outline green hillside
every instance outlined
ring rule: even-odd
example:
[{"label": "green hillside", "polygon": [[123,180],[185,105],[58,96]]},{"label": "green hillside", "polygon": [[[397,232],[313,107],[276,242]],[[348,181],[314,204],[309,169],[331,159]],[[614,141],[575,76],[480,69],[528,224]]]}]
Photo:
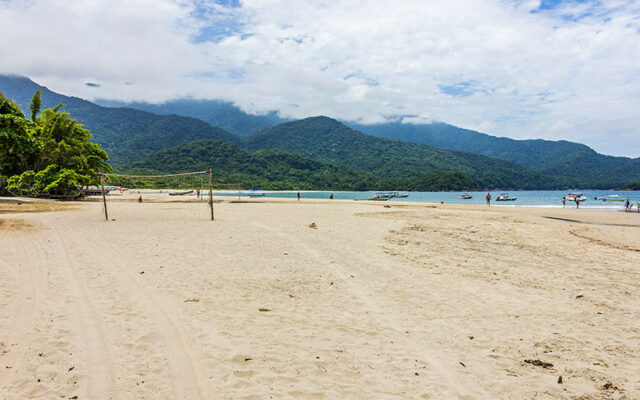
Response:
[{"label": "green hillside", "polygon": [[37,84],[27,78],[0,75],[0,89],[6,97],[17,103],[24,110],[28,110],[28,106],[35,91],[42,90],[42,108],[51,108],[61,103],[66,105],[61,109],[69,113],[91,131],[94,142],[98,143],[108,152],[112,165],[116,166],[138,160],[151,152],[194,140],[211,139],[242,145],[241,139],[221,129],[210,125],[203,121],[193,118],[174,115],[158,115],[133,109],[102,107],[83,99],[61,95]]},{"label": "green hillside", "polygon": [[314,117],[279,125],[249,137],[247,143],[248,150],[277,149],[297,153],[316,160],[331,162],[393,179],[416,179],[427,174],[444,171],[459,172],[472,179],[483,188],[500,188],[543,189],[561,186],[561,182],[510,162],[502,161],[471,153],[441,149],[426,145],[395,141],[366,135],[350,128],[337,121],[327,117]]},{"label": "green hillside", "polygon": [[518,140],[492,136],[471,130],[464,129],[442,123],[420,124],[384,123],[386,124],[362,125],[350,124],[353,128],[374,136],[417,143],[421,143],[442,148],[469,151],[491,157],[509,161],[525,166],[543,174],[568,180],[571,186],[589,188],[620,188],[640,175],[640,158],[631,158],[602,155],[585,145],[566,141],[530,140]]},{"label": "green hillside", "polygon": [[132,164],[128,169],[134,172],[156,171],[166,173],[176,173],[195,170],[205,170],[213,166],[215,183],[228,184],[241,183],[243,188],[254,188],[278,190],[306,189],[313,190],[367,190],[383,187],[386,183],[370,174],[353,170],[343,167],[312,160],[298,155],[275,150],[266,150],[250,153],[230,144],[219,141],[205,140],[181,145],[150,154],[143,160]]},{"label": "green hillside", "polygon": [[150,154],[143,160],[132,164],[125,169],[133,173],[176,173],[214,168],[214,180],[216,184],[241,184],[243,188],[256,188],[278,190],[302,189],[307,190],[411,190],[418,191],[441,190],[476,190],[479,186],[470,179],[459,173],[448,173],[444,172],[420,176],[415,179],[399,179],[383,178],[369,173],[310,159],[299,155],[276,150],[262,150],[250,153],[230,144],[219,141],[203,140],[177,146]]}]

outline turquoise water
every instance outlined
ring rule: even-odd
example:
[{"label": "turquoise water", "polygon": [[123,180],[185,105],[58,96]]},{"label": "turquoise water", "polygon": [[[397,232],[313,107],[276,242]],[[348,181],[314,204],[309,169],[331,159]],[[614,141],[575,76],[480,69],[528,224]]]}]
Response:
[{"label": "turquoise water", "polygon": [[[485,204],[485,199],[487,192],[409,192],[409,198],[392,198],[386,203],[401,202],[417,202],[459,204],[474,204],[478,205]],[[502,192],[491,192],[492,198],[491,206],[511,206],[562,207],[562,197],[567,195],[570,191],[513,191],[509,193],[510,197],[517,197],[516,201],[498,202],[494,201]],[[580,203],[580,208],[594,208],[615,210],[624,209],[624,201],[616,201],[608,202],[593,199],[597,197],[606,197],[610,195],[616,195],[622,199],[629,199],[634,206],[634,212],[640,199],[640,191],[585,190],[573,190],[572,192],[581,192],[588,199]],[[328,199],[330,194],[334,193],[334,199],[364,200],[373,197],[376,192],[309,191],[311,192],[301,192],[302,199]],[[270,198],[296,198],[296,191],[264,191],[265,197]],[[468,193],[474,197],[468,200],[457,199],[463,193]],[[223,195],[238,196],[237,192],[225,194],[215,191],[216,196]],[[566,207],[575,207],[575,203],[567,201]],[[241,193],[242,198],[248,197],[248,190]]]}]

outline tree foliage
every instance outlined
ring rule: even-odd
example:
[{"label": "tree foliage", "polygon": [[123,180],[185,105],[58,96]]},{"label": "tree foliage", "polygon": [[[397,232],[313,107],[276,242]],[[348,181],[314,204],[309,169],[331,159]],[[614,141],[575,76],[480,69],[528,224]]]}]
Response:
[{"label": "tree foliage", "polygon": [[24,114],[16,104],[6,99],[0,99],[0,176],[8,177],[8,188],[22,194],[34,195],[38,194],[61,195],[77,192],[76,186],[96,183],[96,170],[110,171],[111,167],[105,162],[108,158],[107,153],[98,145],[91,142],[92,135],[66,113],[59,110],[62,105],[44,111],[38,117],[37,92],[33,102],[31,120],[25,118]]},{"label": "tree foliage", "polygon": [[36,120],[36,117],[40,111],[42,104],[41,98],[42,92],[41,90],[37,90],[34,94],[31,101],[29,108],[31,112],[31,120],[34,121]]}]

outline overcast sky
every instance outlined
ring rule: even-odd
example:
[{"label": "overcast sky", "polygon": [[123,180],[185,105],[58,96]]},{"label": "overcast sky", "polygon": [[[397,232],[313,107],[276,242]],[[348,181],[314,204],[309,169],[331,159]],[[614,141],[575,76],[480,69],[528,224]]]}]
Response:
[{"label": "overcast sky", "polygon": [[541,0],[324,0],[0,0],[0,72],[25,75],[57,92],[89,99],[98,98],[158,102],[181,97],[229,100],[248,112],[259,113],[277,109],[283,117],[296,118],[318,115],[370,123],[405,117],[404,121],[441,121],[495,135],[517,138],[563,139],[585,143],[606,154],[640,157],[640,0],[580,1]]}]

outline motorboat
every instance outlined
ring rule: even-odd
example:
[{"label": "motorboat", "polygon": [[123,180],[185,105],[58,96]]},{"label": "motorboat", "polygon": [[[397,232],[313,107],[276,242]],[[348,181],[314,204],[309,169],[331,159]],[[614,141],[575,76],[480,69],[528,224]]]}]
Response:
[{"label": "motorboat", "polygon": [[458,198],[459,199],[471,199],[472,197],[472,196],[466,193],[459,195]]},{"label": "motorboat", "polygon": [[609,195],[603,199],[601,200],[606,201],[625,201],[628,199],[622,199],[616,194],[611,194]]},{"label": "motorboat", "polygon": [[504,193],[502,194],[496,198],[496,201],[513,201],[517,200],[517,197],[511,197],[507,194],[509,193]]},{"label": "motorboat", "polygon": [[248,197],[252,198],[259,197],[264,197],[266,196],[264,192],[257,190],[252,190],[252,191],[248,193]]},{"label": "motorboat", "polygon": [[566,200],[569,201],[573,201],[575,202],[577,200],[581,202],[587,200],[587,197],[585,196],[581,193],[570,193],[566,196]]},{"label": "motorboat", "polygon": [[171,196],[181,196],[188,195],[194,193],[194,190],[184,190],[186,191],[174,192],[169,192],[168,194]]}]

